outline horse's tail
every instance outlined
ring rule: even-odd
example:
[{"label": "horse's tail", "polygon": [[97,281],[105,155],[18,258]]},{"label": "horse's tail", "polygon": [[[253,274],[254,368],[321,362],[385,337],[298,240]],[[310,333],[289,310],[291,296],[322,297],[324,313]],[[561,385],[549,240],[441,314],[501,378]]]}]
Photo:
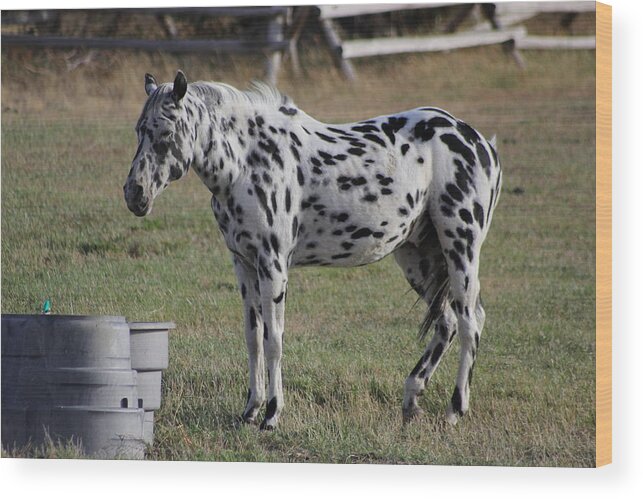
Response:
[{"label": "horse's tail", "polygon": [[449,304],[450,288],[448,274],[438,277],[434,277],[429,289],[432,287],[436,290],[430,300],[427,300],[428,308],[419,330],[418,337],[420,340],[424,340],[437,319],[438,320],[443,314],[446,308]]}]

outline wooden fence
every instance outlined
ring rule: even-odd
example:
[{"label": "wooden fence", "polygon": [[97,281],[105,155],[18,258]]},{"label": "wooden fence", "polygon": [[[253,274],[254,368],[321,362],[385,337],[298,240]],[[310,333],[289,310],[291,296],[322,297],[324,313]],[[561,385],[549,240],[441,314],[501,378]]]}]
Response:
[{"label": "wooden fence", "polygon": [[[264,22],[264,38],[259,40],[229,39],[179,40],[174,39],[162,40],[129,39],[106,37],[39,36],[28,34],[2,35],[1,40],[3,45],[20,45],[24,46],[70,48],[79,47],[93,49],[127,49],[151,51],[182,52],[264,53],[267,58],[264,79],[274,85],[277,79],[283,51],[288,48],[289,44],[284,35],[285,18],[290,14],[291,8],[285,7],[225,7],[217,8],[156,8],[108,9],[103,12],[119,15],[145,14],[160,17],[165,24],[166,30],[171,36],[175,30],[170,16],[182,15],[205,16],[221,16],[259,18]],[[3,14],[3,23],[25,24],[45,20],[55,20],[57,11],[8,11]]]},{"label": "wooden fence", "polygon": [[[567,14],[570,18],[582,12],[590,12],[595,10],[595,2],[581,1],[572,2],[518,2],[491,4],[451,4],[447,3],[409,4],[337,5],[319,7],[321,25],[335,62],[348,80],[356,80],[356,73],[350,59],[380,55],[417,52],[446,51],[485,45],[500,44],[511,54],[518,65],[524,68],[525,64],[519,49],[591,49],[596,47],[595,37],[580,37],[562,36],[550,37],[529,35],[524,27],[517,24],[542,13],[556,13]],[[455,14],[445,28],[446,34],[435,35],[423,37],[394,37],[348,40],[342,40],[335,24],[336,19],[369,15],[408,10],[441,8],[447,6],[456,7]],[[458,28],[477,8],[485,20],[466,31],[456,32]]]},{"label": "wooden fence", "polygon": [[[102,37],[37,36],[30,34],[2,34],[2,44],[50,47],[83,47],[91,49],[129,49],[153,51],[180,52],[263,53],[267,59],[264,76],[267,82],[276,83],[283,53],[289,55],[295,74],[299,72],[300,65],[297,53],[298,40],[311,15],[316,16],[334,60],[347,79],[356,80],[356,72],[350,60],[357,58],[400,53],[442,51],[494,44],[501,44],[520,66],[525,66],[520,49],[595,49],[595,37],[551,37],[529,35],[520,23],[542,13],[561,13],[570,22],[578,13],[595,11],[595,2],[575,1],[571,2],[521,2],[490,4],[454,4],[442,2],[425,4],[380,4],[328,5],[315,7],[226,7],[108,9],[103,12],[121,15],[142,14],[156,16],[163,24],[170,39],[162,40],[127,39],[106,36]],[[337,19],[420,9],[434,9],[451,7],[452,17],[441,34],[419,37],[395,37],[342,40],[335,23]],[[263,37],[259,39],[224,39],[178,40],[172,17],[177,15],[210,16],[224,16],[256,18],[263,24]],[[3,24],[24,24],[55,20],[58,11],[4,11]],[[480,22],[465,31],[458,31],[459,26],[475,12]]]}]

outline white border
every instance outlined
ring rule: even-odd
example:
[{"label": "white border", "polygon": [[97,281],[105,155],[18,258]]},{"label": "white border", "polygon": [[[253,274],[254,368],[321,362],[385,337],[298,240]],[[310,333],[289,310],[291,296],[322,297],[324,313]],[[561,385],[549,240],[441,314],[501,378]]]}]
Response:
[{"label": "white border", "polygon": [[[633,0],[612,0],[613,9],[614,113],[613,152],[614,165],[613,188],[613,311],[614,393],[613,464],[597,470],[587,469],[521,468],[298,464],[294,465],[154,462],[107,462],[4,459],[0,461],[0,489],[6,497],[33,497],[36,493],[56,497],[125,497],[137,495],[184,498],[205,492],[208,497],[250,497],[256,493],[264,497],[404,497],[410,494],[427,497],[537,498],[550,497],[606,497],[625,493],[627,498],[643,489],[641,451],[641,379],[637,374],[643,352],[642,333],[637,313],[640,309],[642,236],[640,189],[643,184],[641,145],[641,90],[642,86],[640,49],[643,45],[640,26],[643,10],[640,2]],[[78,1],[24,0],[18,4],[0,0],[0,8],[88,8],[87,3]],[[176,0],[98,0],[90,8],[173,6],[184,4]],[[315,3],[308,0],[275,2],[256,0],[234,4],[262,5]],[[184,5],[205,6],[226,3],[219,1],[188,0]]]}]

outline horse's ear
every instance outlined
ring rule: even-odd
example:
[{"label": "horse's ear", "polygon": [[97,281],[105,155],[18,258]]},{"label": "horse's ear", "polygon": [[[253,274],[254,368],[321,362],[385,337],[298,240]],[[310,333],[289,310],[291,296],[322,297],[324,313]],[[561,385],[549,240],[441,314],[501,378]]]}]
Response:
[{"label": "horse's ear", "polygon": [[146,73],[145,76],[145,91],[148,96],[155,91],[157,87],[157,83],[153,75]]},{"label": "horse's ear", "polygon": [[181,70],[178,70],[177,74],[174,81],[172,93],[172,96],[176,102],[180,101],[185,95],[187,90],[187,80],[184,74]]}]

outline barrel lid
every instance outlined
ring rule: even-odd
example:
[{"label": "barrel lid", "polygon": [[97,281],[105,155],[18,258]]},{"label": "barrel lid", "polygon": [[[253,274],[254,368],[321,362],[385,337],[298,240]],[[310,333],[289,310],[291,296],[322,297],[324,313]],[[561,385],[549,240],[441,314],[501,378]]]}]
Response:
[{"label": "barrel lid", "polygon": [[176,324],[173,322],[130,322],[128,323],[130,330],[167,330],[176,328]]}]

